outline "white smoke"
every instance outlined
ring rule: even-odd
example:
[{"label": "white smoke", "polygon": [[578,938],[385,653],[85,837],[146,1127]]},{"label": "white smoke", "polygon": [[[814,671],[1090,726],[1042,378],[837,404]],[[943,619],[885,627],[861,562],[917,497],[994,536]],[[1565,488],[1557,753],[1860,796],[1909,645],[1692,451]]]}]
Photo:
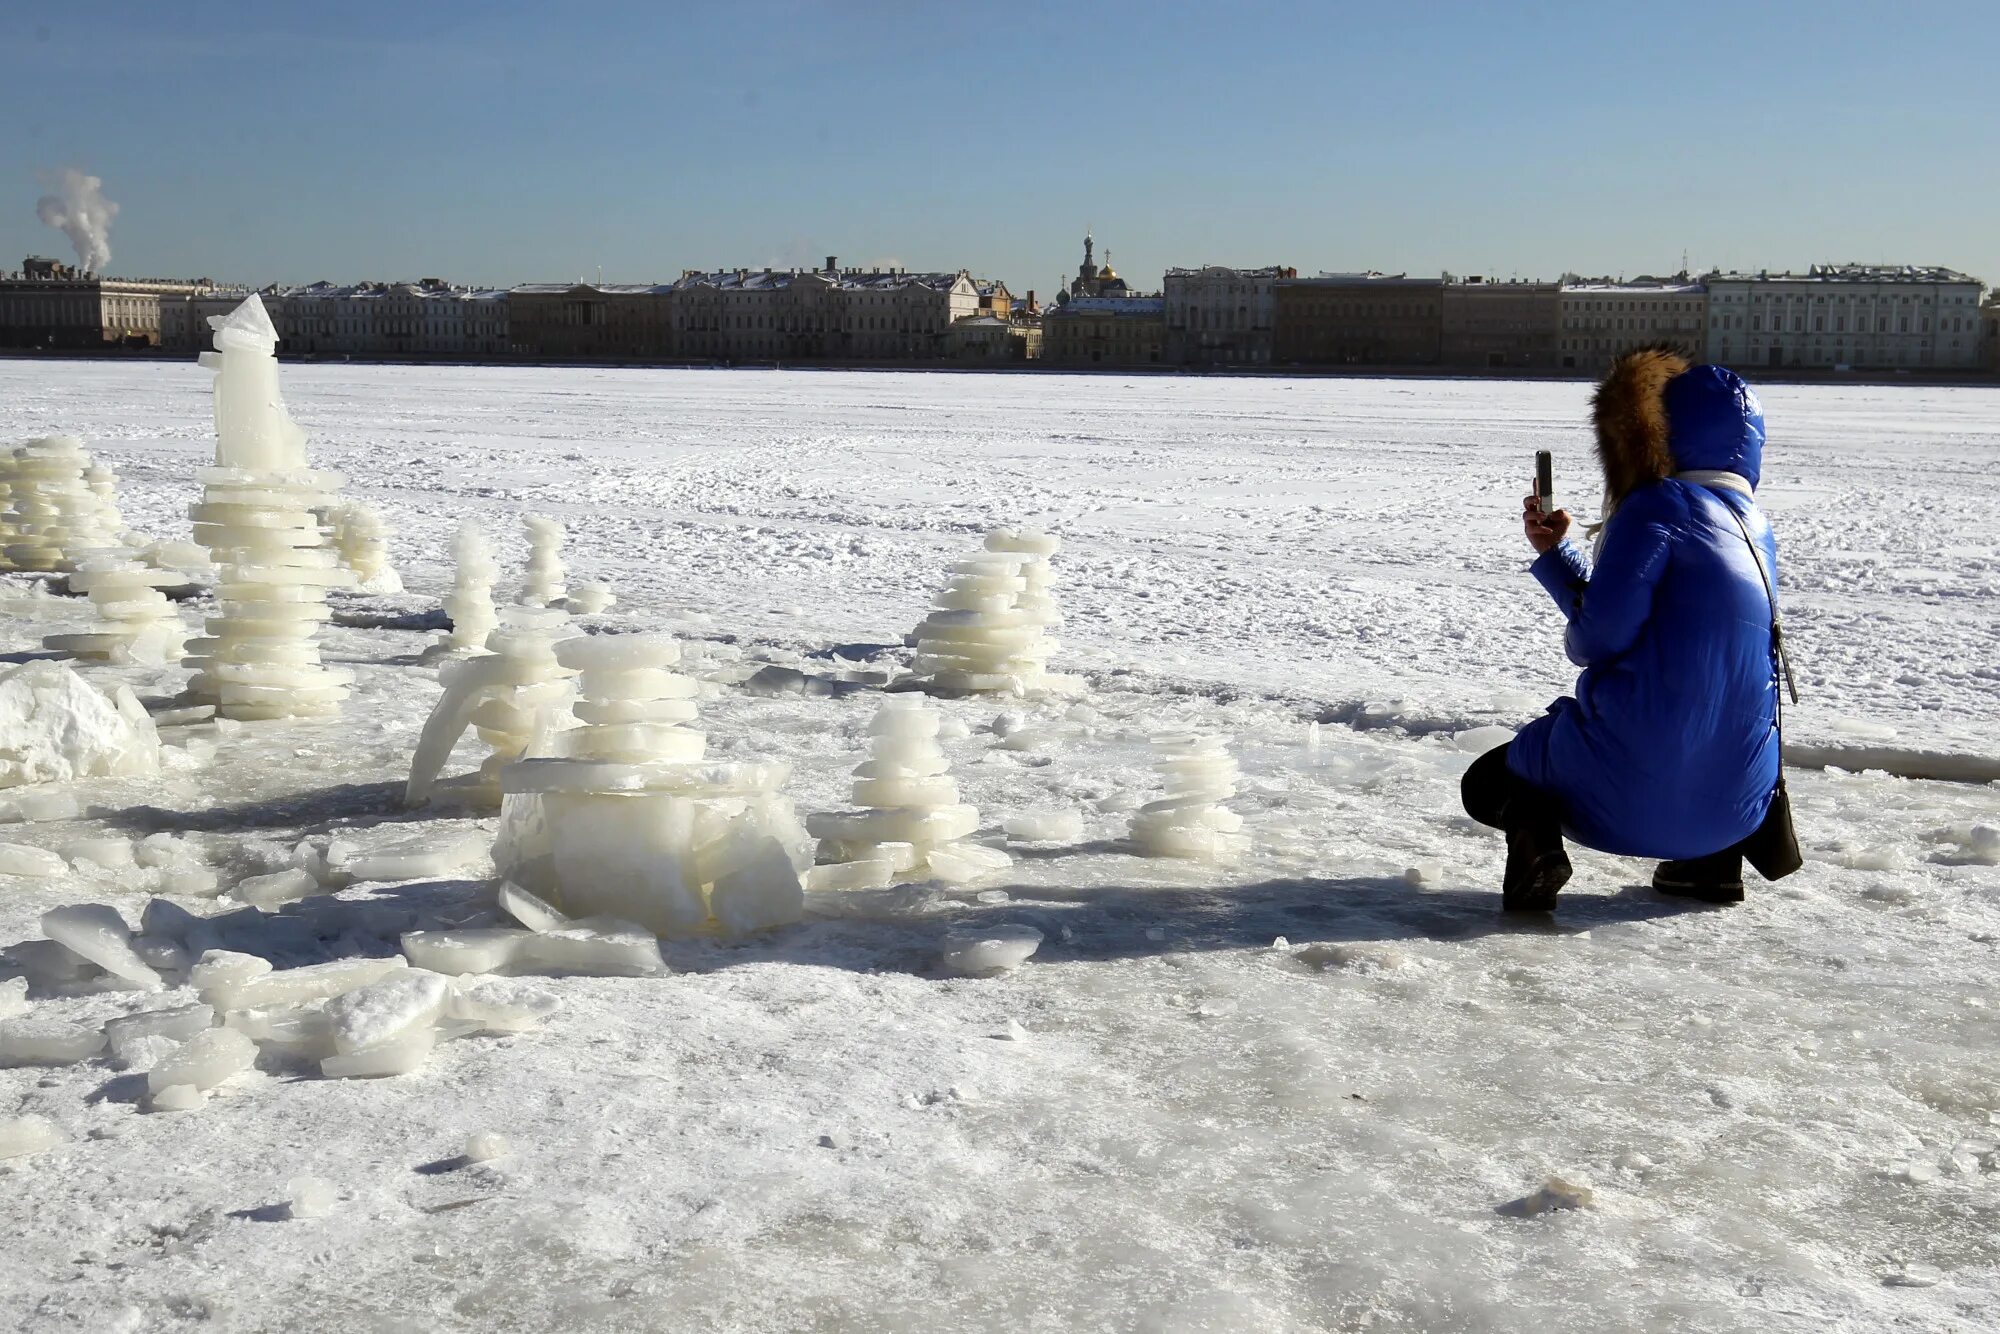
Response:
[{"label": "white smoke", "polygon": [[109,227],[120,206],[104,197],[101,179],[66,166],[59,174],[42,172],[43,184],[53,191],[39,199],[37,210],[40,220],[45,224],[63,231],[71,241],[80,265],[87,270],[102,274],[110,262]]}]

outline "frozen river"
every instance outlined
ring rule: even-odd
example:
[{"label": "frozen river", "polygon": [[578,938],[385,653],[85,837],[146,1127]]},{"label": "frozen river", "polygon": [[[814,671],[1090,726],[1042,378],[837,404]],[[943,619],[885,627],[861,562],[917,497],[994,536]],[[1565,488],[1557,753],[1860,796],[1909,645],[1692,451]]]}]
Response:
[{"label": "frozen river", "polygon": [[[0,1070],[0,1111],[47,1114],[72,1136],[62,1149],[0,1166],[0,1320],[35,1329],[320,1329],[1977,1330],[2000,1301],[2000,1022],[1992,1008],[2000,871],[1967,854],[1973,826],[2000,824],[2000,788],[1811,769],[1793,778],[1809,867],[1733,912],[1685,911],[1641,888],[1651,867],[1587,853],[1554,929],[1496,920],[1500,841],[1457,815],[1458,731],[1525,720],[1570,683],[1557,614],[1529,579],[1516,516],[1536,448],[1551,448],[1569,507],[1595,512],[1587,385],[1551,383],[290,366],[283,383],[314,457],[387,514],[408,596],[358,601],[328,650],[362,678],[341,722],[253,726],[206,770],[96,784],[85,819],[9,827],[6,838],[56,848],[85,835],[193,831],[226,871],[305,836],[382,821],[436,686],[411,625],[449,584],[448,538],[465,516],[488,520],[517,569],[523,512],[562,518],[572,579],[605,579],[621,596],[608,624],[675,630],[715,661],[897,654],[953,560],[1002,522],[1061,532],[1062,668],[1090,678],[1089,708],[1014,706],[1052,738],[1039,753],[995,748],[996,702],[948,702],[972,730],[951,759],[991,831],[1016,810],[1080,811],[1084,840],[1027,854],[981,891],[815,901],[812,921],[745,945],[668,945],[669,978],[547,980],[564,1007],[538,1034],[450,1044],[418,1075],[344,1084],[259,1072],[195,1113],[141,1115],[108,1065]],[[1778,530],[1788,631],[1802,671],[1794,737],[1863,766],[1912,752],[1986,766],[2000,758],[2000,390],[1824,386],[1762,390],[1771,431],[1762,499]],[[120,471],[131,524],[177,536],[211,445],[207,374],[190,365],[0,362],[0,440],[72,432]],[[1155,730],[1195,726],[1234,738],[1255,852],[1223,871],[1136,859],[1119,842]],[[701,708],[719,750],[789,760],[801,811],[840,806],[872,699],[724,694]],[[944,981],[929,970],[944,925],[977,920],[1036,924],[1049,943],[1008,978]],[[55,903],[145,900],[83,877],[0,881],[0,946],[26,938]],[[479,884],[445,881],[377,894],[421,921],[467,920],[488,902]],[[14,597],[0,611],[1,653],[85,621],[76,604]],[[1591,1209],[1524,1220],[1495,1211],[1555,1175],[1593,1186]],[[326,1219],[271,1222],[286,1179],[310,1172],[343,1191]],[[95,1024],[140,1004],[119,993],[38,1001],[48,1013]],[[517,1151],[489,1167],[448,1166],[473,1130],[504,1132]],[[180,672],[91,669],[165,696]],[[1317,763],[1302,746],[1310,718],[1330,721]]]}]

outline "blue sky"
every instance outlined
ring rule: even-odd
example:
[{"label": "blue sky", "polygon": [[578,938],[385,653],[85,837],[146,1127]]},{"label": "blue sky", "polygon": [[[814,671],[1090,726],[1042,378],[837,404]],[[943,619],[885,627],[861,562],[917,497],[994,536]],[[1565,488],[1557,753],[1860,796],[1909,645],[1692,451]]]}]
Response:
[{"label": "blue sky", "polygon": [[748,0],[698,5],[415,0],[308,5],[9,1],[0,24],[0,266],[30,252],[70,257],[66,241],[35,218],[39,171],[72,165],[99,176],[118,205],[111,271],[276,281],[436,275],[474,282],[670,278],[686,267],[842,262],[970,269],[1047,293],[1073,267],[1086,223],[1128,276],[1154,287],[1164,266],[1210,262],[1538,276],[1673,270],[1685,250],[1694,264],[1778,268],[1827,259],[1948,263],[2000,283],[2000,3],[1485,4],[884,2]]}]

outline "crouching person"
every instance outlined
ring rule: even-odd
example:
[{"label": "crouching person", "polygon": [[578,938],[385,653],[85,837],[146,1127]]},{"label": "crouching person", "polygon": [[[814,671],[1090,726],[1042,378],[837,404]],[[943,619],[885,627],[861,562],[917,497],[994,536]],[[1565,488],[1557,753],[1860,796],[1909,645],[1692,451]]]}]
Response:
[{"label": "crouching person", "polygon": [[1510,743],[1481,757],[1464,776],[1463,797],[1468,814],[1507,833],[1502,905],[1516,911],[1549,911],[1572,871],[1563,838],[1609,853],[1661,860],[1653,884],[1660,892],[1720,903],[1741,901],[1744,858],[1772,880],[1797,868],[1799,858],[1781,778],[1779,677],[1783,650],[1775,597],[1776,553],[1771,529],[1754,502],[1765,432],[1760,404],[1748,385],[1726,368],[1691,365],[1671,349],[1649,348],[1621,355],[1597,391],[1592,409],[1605,484],[1605,523],[1596,533],[1594,559],[1567,538],[1572,521],[1565,511],[1543,516],[1531,494],[1524,509],[1525,534],[1538,555],[1531,570],[1568,619],[1566,650],[1582,671],[1573,696],[1560,698]]}]

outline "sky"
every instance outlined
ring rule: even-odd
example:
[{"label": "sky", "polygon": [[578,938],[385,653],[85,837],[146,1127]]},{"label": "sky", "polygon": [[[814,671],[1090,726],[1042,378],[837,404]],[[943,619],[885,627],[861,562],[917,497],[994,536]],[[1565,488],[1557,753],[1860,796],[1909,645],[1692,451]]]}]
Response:
[{"label": "sky", "polygon": [[1164,268],[1209,263],[1536,277],[1736,268],[1779,270],[1830,261],[1942,263],[2000,283],[2000,2],[1985,0],[1684,3],[1313,3],[733,0],[728,3],[226,2],[7,1],[0,26],[0,269],[30,252],[72,258],[68,241],[36,217],[47,178],[70,167],[98,177],[115,204],[109,272],[265,283],[435,276],[465,282],[670,280],[686,268],[853,264],[970,271],[1046,295],[1075,268],[1086,226],[1134,285],[1157,289]]}]

